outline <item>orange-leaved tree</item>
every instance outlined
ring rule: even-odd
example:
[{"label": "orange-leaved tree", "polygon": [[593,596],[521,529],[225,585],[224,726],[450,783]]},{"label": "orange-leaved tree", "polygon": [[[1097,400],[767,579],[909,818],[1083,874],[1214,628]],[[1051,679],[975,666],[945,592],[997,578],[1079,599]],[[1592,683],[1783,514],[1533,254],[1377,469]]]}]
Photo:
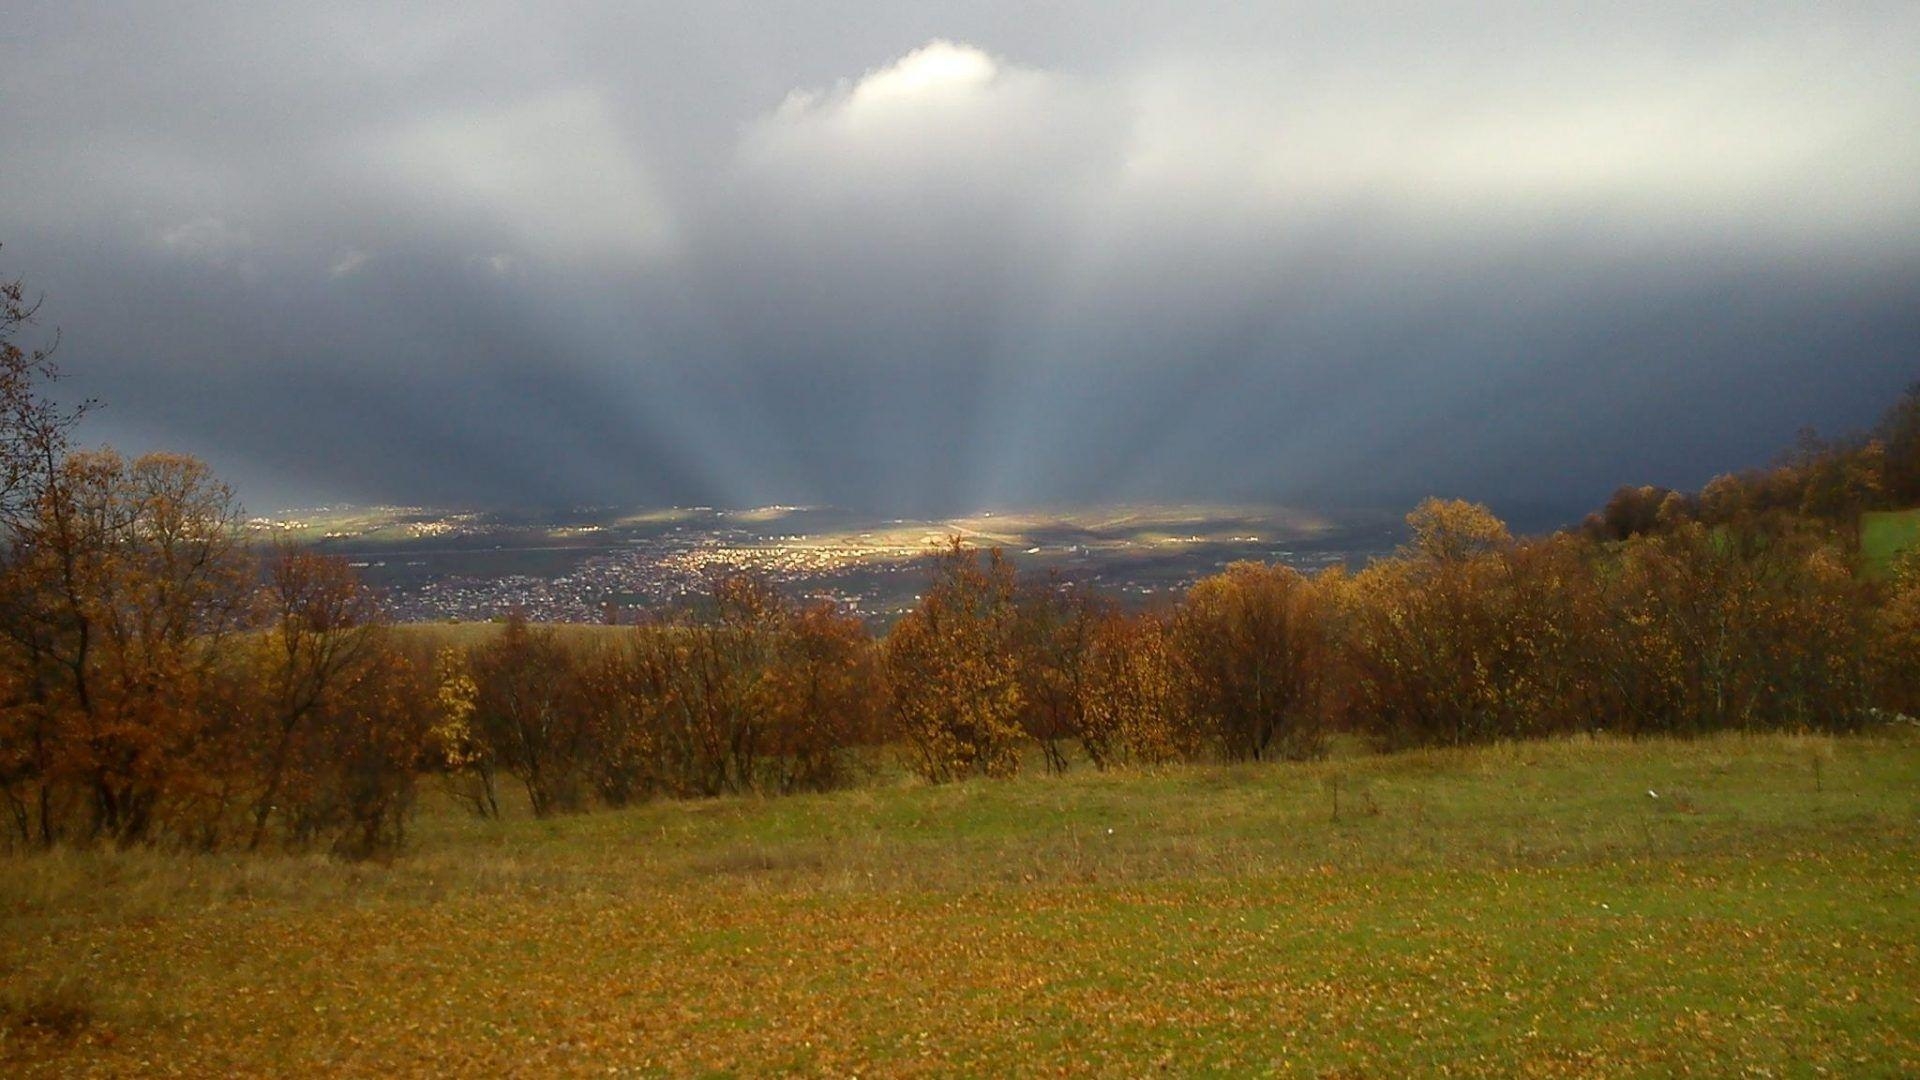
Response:
[{"label": "orange-leaved tree", "polygon": [[1067,766],[1066,745],[1081,736],[1087,692],[1088,664],[1096,630],[1112,606],[1083,583],[1068,580],[1054,574],[1019,591],[1014,636],[1025,730],[1041,746],[1049,772],[1063,773]]},{"label": "orange-leaved tree", "polygon": [[783,628],[762,685],[768,735],[763,773],[767,786],[778,792],[819,791],[839,787],[868,770],[867,753],[881,740],[882,692],[879,682],[878,657],[872,637],[862,623],[822,601],[793,613]]},{"label": "orange-leaved tree", "polygon": [[228,638],[247,621],[252,566],[240,541],[232,493],[199,461],[180,455],[152,454],[130,462],[111,450],[70,454],[46,477],[33,512],[14,521],[0,619],[14,708],[7,710],[17,737],[34,747],[34,775],[14,778],[32,788],[33,833],[43,844],[63,836],[138,841],[163,830],[188,839],[206,839],[241,793],[234,756],[242,751],[217,723],[218,670]]},{"label": "orange-leaved tree", "polygon": [[1187,708],[1181,675],[1165,619],[1152,615],[1131,616],[1109,611],[1095,627],[1085,667],[1080,736],[1082,746],[1097,769],[1123,764],[1154,764],[1191,759],[1199,755],[1207,739],[1194,710]]},{"label": "orange-leaved tree", "polygon": [[343,737],[338,729],[353,715],[347,701],[383,662],[385,621],[376,599],[343,560],[287,545],[276,550],[268,566],[263,631],[252,641],[258,693],[252,730],[258,785],[248,846],[256,849],[266,837],[270,819],[287,794],[290,779],[312,779],[319,770],[309,760]]},{"label": "orange-leaved tree", "polygon": [[540,817],[579,806],[584,793],[581,784],[589,731],[581,698],[581,653],[560,639],[552,627],[534,627],[516,613],[492,639],[473,647],[467,657],[467,675],[473,683],[472,711],[469,721],[475,739],[484,745],[488,759],[523,783],[533,812]]},{"label": "orange-leaved tree", "polygon": [[908,764],[926,779],[941,782],[976,773],[1000,777],[1018,772],[1023,702],[1016,651],[1017,591],[1013,571],[997,548],[983,554],[955,539],[934,560],[932,580],[919,605],[900,620],[887,637],[883,652],[892,715],[909,752]]}]

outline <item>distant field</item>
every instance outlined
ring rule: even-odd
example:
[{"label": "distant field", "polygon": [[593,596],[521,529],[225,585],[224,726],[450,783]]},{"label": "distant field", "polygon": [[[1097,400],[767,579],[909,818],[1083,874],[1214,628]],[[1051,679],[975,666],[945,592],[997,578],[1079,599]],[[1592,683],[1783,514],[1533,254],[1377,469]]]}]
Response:
[{"label": "distant field", "polygon": [[1883,570],[1890,566],[1900,553],[1920,547],[1920,508],[1901,511],[1870,512],[1863,515],[1861,523],[1862,552],[1869,565]]},{"label": "distant field", "polygon": [[1905,728],[1857,739],[1724,736],[1692,742],[1563,742],[1259,767],[1208,767],[931,787],[900,781],[827,797],[670,803],[556,820],[472,821],[435,801],[420,823],[415,849],[390,865],[347,866],[319,858],[66,853],[0,865],[0,1074],[698,1075],[807,1074],[1388,1075],[1913,1075],[1920,1070],[1920,736]]}]

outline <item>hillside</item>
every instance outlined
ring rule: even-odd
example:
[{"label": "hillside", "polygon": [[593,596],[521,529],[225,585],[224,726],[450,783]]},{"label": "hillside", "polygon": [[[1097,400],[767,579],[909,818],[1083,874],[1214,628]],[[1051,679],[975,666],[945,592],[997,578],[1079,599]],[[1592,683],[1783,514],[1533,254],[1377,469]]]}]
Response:
[{"label": "hillside", "polygon": [[893,777],[833,795],[678,802],[544,821],[477,822],[430,796],[409,854],[387,866],[279,856],[188,857],[145,850],[52,853],[0,865],[0,1071],[15,1076],[142,1073],[539,1074],[933,1073],[1420,1074],[1738,1073],[1757,1068],[1883,1076],[1920,1070],[1919,737],[1904,725],[1856,738],[1727,735],[1690,742],[1575,740],[1262,766],[1208,767],[929,786]]}]

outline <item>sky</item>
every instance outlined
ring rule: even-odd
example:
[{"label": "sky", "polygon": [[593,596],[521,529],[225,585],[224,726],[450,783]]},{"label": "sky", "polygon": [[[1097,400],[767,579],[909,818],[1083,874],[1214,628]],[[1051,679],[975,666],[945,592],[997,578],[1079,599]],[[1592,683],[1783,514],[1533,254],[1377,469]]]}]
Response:
[{"label": "sky", "polygon": [[1402,506],[1428,493],[1481,499],[1513,514],[1577,514],[1626,481],[1694,487],[1716,473],[1764,463],[1806,424],[1833,431],[1869,425],[1920,369],[1920,3],[1814,3],[940,3],[142,4],[22,1],[0,31],[0,272],[45,295],[41,331],[60,330],[65,393],[101,399],[84,440],[202,455],[258,510],[354,501],[477,507],[825,504],[903,515],[1114,501],[1265,502],[1323,508]]}]

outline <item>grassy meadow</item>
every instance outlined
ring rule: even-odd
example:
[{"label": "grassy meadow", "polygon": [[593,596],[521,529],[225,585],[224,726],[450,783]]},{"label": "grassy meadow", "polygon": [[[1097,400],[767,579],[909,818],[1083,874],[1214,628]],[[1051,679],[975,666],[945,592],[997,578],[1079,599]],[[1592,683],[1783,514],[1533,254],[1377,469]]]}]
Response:
[{"label": "grassy meadow", "polygon": [[1897,511],[1868,512],[1862,515],[1860,529],[1862,553],[1868,565],[1884,570],[1892,565],[1900,554],[1920,547],[1920,508]]},{"label": "grassy meadow", "polygon": [[1726,735],[1692,742],[1577,740],[1261,766],[1203,767],[927,786],[898,777],[834,795],[664,803],[550,820],[478,821],[431,797],[407,853],[388,864],[347,864],[317,857],[70,851],[0,861],[0,1075],[689,1075],[1144,1075],[1911,1075],[1920,1070],[1920,732],[1899,726],[1852,738]]}]

